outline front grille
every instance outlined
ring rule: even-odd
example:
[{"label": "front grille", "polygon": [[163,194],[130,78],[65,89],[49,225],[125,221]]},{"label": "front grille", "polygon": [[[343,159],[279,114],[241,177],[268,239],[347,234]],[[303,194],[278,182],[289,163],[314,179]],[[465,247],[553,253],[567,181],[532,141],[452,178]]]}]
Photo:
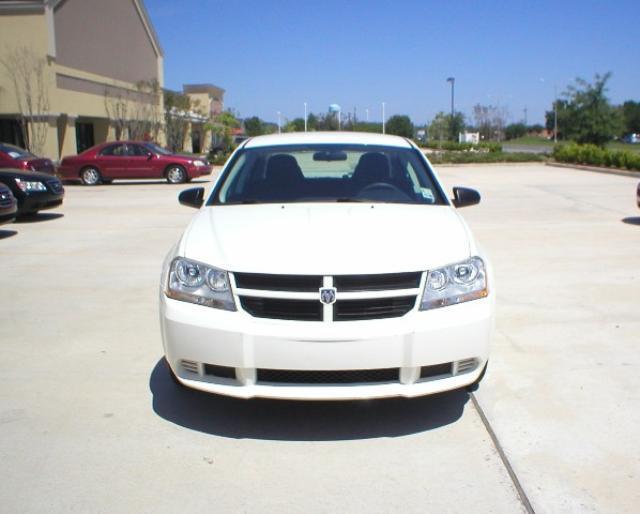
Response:
[{"label": "front grille", "polygon": [[311,275],[277,275],[249,273],[234,273],[236,284],[238,288],[261,290],[304,292],[317,292],[323,283],[323,277]]},{"label": "front grille", "polygon": [[349,300],[336,301],[333,317],[334,321],[346,321],[365,320],[400,317],[408,313],[414,307],[416,296],[403,296],[405,297],[382,298]]},{"label": "front grille", "polygon": [[303,321],[322,321],[323,310],[323,306],[319,301],[313,300],[298,300],[254,297],[242,296],[240,299],[243,309],[253,316],[262,318]]},{"label": "front grille", "polygon": [[60,181],[56,179],[57,180],[49,180],[48,179],[47,184],[52,192],[56,194],[61,194],[64,190],[64,189],[61,182]]},{"label": "front grille", "polygon": [[344,384],[367,383],[379,383],[398,382],[399,378],[399,368],[389,368],[385,369],[343,370],[295,370],[257,369],[257,381],[268,383],[307,384]]},{"label": "front grille", "polygon": [[334,276],[334,286],[340,291],[348,292],[363,291],[373,291],[390,290],[418,288],[421,280],[421,272],[412,272],[408,273],[379,274],[369,275],[340,275]]},{"label": "front grille", "polygon": [[[324,276],[316,275],[277,275],[234,272],[235,284],[239,290],[240,302],[244,310],[254,317],[274,319],[308,321],[350,321],[392,318],[404,316],[414,308],[421,280],[422,272],[380,274]],[[320,291],[323,286],[335,288],[337,301],[328,308],[321,302]],[[282,298],[270,298],[273,294],[263,294],[258,291],[278,292],[277,296]]]}]

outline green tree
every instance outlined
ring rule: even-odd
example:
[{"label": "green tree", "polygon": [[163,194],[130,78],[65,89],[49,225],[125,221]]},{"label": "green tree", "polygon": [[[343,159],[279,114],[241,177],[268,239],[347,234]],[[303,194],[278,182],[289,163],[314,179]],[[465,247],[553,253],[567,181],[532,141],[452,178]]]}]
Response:
[{"label": "green tree", "polygon": [[460,112],[455,112],[453,116],[448,115],[448,136],[451,141],[457,142],[459,138],[459,134],[465,130],[465,123],[464,114]]},{"label": "green tree", "polygon": [[287,122],[284,129],[285,132],[304,132],[304,119],[302,118],[296,118],[292,120]]},{"label": "green tree", "polygon": [[265,125],[263,121],[257,116],[253,116],[244,120],[244,126],[246,135],[252,137],[261,135],[265,133]]},{"label": "green tree", "polygon": [[173,152],[182,150],[189,122],[189,113],[191,109],[191,102],[189,97],[182,93],[165,89],[163,95],[164,103],[165,132],[167,145]]},{"label": "green tree", "polygon": [[396,135],[409,138],[413,138],[414,132],[414,126],[409,116],[405,115],[395,115],[390,117],[386,123],[386,133]]},{"label": "green tree", "polygon": [[309,113],[307,118],[307,122],[308,130],[310,131],[314,131],[318,130],[318,117],[312,113]]},{"label": "green tree", "polygon": [[[568,139],[574,140],[580,144],[594,144],[602,147],[621,131],[622,121],[618,110],[611,105],[606,95],[608,82],[611,76],[610,72],[603,75],[596,74],[592,84],[581,78],[576,79],[575,84],[569,86],[564,95],[567,99],[566,109],[563,114],[562,129],[564,136]],[[560,127],[560,111],[559,113],[558,123]]]},{"label": "green tree", "polygon": [[623,121],[623,130],[624,134],[635,133],[640,133],[640,102],[630,101],[625,101],[621,108]]},{"label": "green tree", "polygon": [[526,135],[528,131],[527,126],[523,123],[513,123],[508,125],[505,129],[505,139],[510,140],[522,137]]},{"label": "green tree", "polygon": [[450,131],[450,124],[451,116],[446,114],[443,112],[438,112],[428,127],[428,141],[441,141],[445,140],[449,137]]},{"label": "green tree", "polygon": [[232,111],[228,110],[219,114],[213,119],[213,123],[207,126],[207,128],[211,129],[214,139],[211,146],[215,149],[218,149],[225,153],[227,153],[231,151],[233,147],[232,129],[240,127],[240,122]]}]

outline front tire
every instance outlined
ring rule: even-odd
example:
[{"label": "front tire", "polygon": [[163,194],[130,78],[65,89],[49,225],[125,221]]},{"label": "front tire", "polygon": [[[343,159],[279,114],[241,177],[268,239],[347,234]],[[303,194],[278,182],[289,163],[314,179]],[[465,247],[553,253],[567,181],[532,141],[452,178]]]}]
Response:
[{"label": "front tire", "polygon": [[183,167],[177,165],[173,165],[166,169],[166,177],[167,181],[171,184],[178,184],[186,182],[188,177],[186,171]]},{"label": "front tire", "polygon": [[85,185],[92,186],[96,185],[100,183],[102,179],[101,175],[98,169],[92,166],[82,168],[80,175],[81,182]]}]

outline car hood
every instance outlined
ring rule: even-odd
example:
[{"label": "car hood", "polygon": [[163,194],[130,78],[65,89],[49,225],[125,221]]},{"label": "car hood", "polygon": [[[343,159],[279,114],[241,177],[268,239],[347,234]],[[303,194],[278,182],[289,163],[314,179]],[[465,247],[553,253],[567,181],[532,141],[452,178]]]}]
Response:
[{"label": "car hood", "polygon": [[362,203],[358,204],[278,204],[204,207],[194,218],[183,236],[178,251],[180,255],[230,271],[281,274],[358,274],[420,271],[463,260],[470,255],[471,236],[465,224],[450,206],[424,206]]}]

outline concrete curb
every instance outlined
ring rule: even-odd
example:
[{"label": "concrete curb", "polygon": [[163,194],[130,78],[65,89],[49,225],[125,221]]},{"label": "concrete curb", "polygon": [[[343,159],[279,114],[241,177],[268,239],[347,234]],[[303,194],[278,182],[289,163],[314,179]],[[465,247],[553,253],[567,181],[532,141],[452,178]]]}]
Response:
[{"label": "concrete curb", "polygon": [[606,174],[618,175],[633,178],[640,178],[640,172],[609,168],[591,166],[575,164],[565,163],[560,163],[551,161],[547,161],[545,164],[549,166],[564,168],[570,168]]}]

